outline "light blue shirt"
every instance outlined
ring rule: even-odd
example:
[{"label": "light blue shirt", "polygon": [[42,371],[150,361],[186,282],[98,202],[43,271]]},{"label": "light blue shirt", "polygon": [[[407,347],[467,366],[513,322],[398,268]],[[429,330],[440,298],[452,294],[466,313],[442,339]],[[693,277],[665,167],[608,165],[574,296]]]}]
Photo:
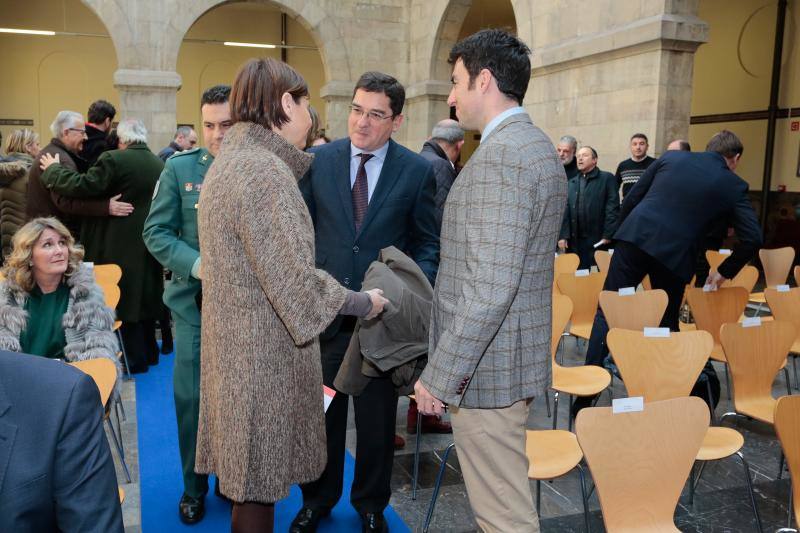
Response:
[{"label": "light blue shirt", "polygon": [[494,117],[484,128],[481,135],[481,142],[488,137],[488,136],[502,121],[511,116],[517,114],[526,113],[526,110],[522,106],[517,106],[506,110]]},{"label": "light blue shirt", "polygon": [[360,154],[365,153],[370,153],[374,155],[365,164],[365,170],[367,174],[368,188],[368,201],[370,200],[377,185],[380,175],[389,147],[388,140],[383,146],[373,151],[368,151],[360,150],[351,143],[350,178],[351,190],[355,183],[356,174],[361,161]]}]

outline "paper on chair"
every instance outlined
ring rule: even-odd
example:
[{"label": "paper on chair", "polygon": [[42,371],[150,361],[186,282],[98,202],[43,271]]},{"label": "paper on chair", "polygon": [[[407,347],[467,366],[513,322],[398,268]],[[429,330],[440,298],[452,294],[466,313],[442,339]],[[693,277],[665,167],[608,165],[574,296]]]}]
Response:
[{"label": "paper on chair", "polygon": [[781,284],[783,285],[778,285],[776,288],[777,292],[790,292],[790,286],[787,284]]},{"label": "paper on chair", "polygon": [[581,269],[575,271],[575,277],[585,277],[589,276],[591,270],[587,269]]},{"label": "paper on chair", "polygon": [[724,255],[730,255],[732,254],[732,250],[730,249],[719,249],[718,252],[719,254]]},{"label": "paper on chair", "polygon": [[707,284],[703,286],[703,291],[706,292],[713,292],[717,291],[717,287],[715,285],[711,284]]},{"label": "paper on chair", "polygon": [[333,399],[336,394],[336,391],[328,387],[323,385],[324,403],[324,412],[328,412],[327,411]]},{"label": "paper on chair", "polygon": [[743,319],[742,323],[742,327],[757,327],[762,325],[762,322],[760,317],[747,317]]},{"label": "paper on chair", "polygon": [[663,338],[670,337],[670,332],[669,328],[663,327],[644,327],[644,337],[658,337]]},{"label": "paper on chair", "polygon": [[612,404],[612,413],[614,414],[634,412],[638,412],[643,411],[644,404],[643,403],[643,396],[635,397],[613,399]]},{"label": "paper on chair", "polygon": [[613,255],[614,251],[614,249],[609,249],[607,250],[609,254],[609,255]]},{"label": "paper on chair", "polygon": [[625,287],[619,289],[618,294],[621,296],[627,296],[634,295],[636,291],[636,287]]}]

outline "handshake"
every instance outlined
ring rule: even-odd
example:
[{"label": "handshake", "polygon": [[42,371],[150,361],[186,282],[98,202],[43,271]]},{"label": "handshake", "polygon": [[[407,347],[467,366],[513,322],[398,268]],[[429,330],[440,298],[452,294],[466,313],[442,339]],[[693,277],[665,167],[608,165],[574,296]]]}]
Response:
[{"label": "handshake", "polygon": [[383,297],[383,291],[377,288],[364,291],[369,297],[372,305],[370,312],[364,317],[366,320],[370,320],[376,317],[381,313],[382,313],[385,305],[389,300]]}]

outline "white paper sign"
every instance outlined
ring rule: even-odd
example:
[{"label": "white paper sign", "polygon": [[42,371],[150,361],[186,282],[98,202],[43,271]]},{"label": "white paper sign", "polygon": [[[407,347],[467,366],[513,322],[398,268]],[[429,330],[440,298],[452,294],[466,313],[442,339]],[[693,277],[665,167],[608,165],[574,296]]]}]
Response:
[{"label": "white paper sign", "polygon": [[614,414],[634,412],[638,412],[643,411],[644,404],[642,396],[636,397],[613,399],[612,404],[612,413]]},{"label": "white paper sign", "polygon": [[604,241],[603,240],[599,241],[593,245],[594,248],[598,248],[606,243],[602,242]]},{"label": "white paper sign", "polygon": [[719,249],[718,252],[722,255],[730,255],[732,254],[732,250],[730,249]]},{"label": "white paper sign", "polygon": [[663,338],[670,337],[670,332],[669,328],[655,327],[644,327],[644,337],[656,337]]},{"label": "white paper sign", "polygon": [[336,394],[336,391],[328,387],[323,385],[324,403],[324,412],[328,412],[327,411],[333,399]]},{"label": "white paper sign", "polygon": [[703,286],[703,291],[706,292],[713,292],[717,291],[717,289],[716,285],[711,284],[707,284]]},{"label": "white paper sign", "polygon": [[575,276],[578,277],[585,277],[589,276],[591,270],[587,269],[582,269],[580,270],[576,270],[575,272]]},{"label": "white paper sign", "polygon": [[742,327],[757,327],[762,325],[762,322],[760,317],[747,317],[743,319],[742,323]]},{"label": "white paper sign", "polygon": [[777,292],[790,292],[790,287],[788,284],[784,284],[782,285],[778,285],[776,288]]},{"label": "white paper sign", "polygon": [[620,296],[627,296],[634,295],[636,291],[635,287],[623,287],[625,288],[620,288],[618,292]]},{"label": "white paper sign", "polygon": [[614,249],[609,249],[608,251],[609,255],[613,255],[614,251]]}]

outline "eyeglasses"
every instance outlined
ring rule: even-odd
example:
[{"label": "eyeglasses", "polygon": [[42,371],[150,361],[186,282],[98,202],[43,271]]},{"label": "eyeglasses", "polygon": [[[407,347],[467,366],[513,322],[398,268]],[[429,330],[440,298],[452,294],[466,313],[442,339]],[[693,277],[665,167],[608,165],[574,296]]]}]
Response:
[{"label": "eyeglasses", "polygon": [[351,114],[359,119],[366,115],[368,120],[371,122],[379,122],[388,119],[392,118],[396,115],[386,115],[380,112],[374,111],[366,111],[360,107],[355,105],[351,105],[350,108],[351,110]]},{"label": "eyeglasses", "polygon": [[86,135],[86,131],[85,129],[73,128],[68,128],[68,131],[73,131],[81,133],[82,135]]}]

